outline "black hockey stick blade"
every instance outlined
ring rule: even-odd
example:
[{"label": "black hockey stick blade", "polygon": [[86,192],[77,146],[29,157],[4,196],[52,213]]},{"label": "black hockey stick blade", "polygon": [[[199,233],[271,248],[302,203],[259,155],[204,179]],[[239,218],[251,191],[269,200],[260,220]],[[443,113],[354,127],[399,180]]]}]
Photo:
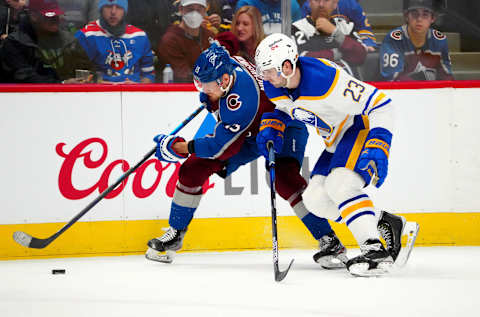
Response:
[{"label": "black hockey stick blade", "polygon": [[144,156],[142,160],[132,167],[119,178],[115,183],[111,185],[91,202],[83,209],[73,218],[57,232],[51,236],[45,239],[39,239],[34,237],[24,232],[20,231],[14,232],[13,237],[14,241],[25,247],[41,249],[47,246],[73,225],[84,215],[119,185],[132,173],[155,153],[156,148],[154,147]]},{"label": "black hockey stick blade", "polygon": [[39,249],[44,248],[51,242],[50,239],[40,239],[33,237],[30,235],[22,231],[18,231],[14,232],[13,237],[14,241],[21,245],[25,247],[31,248],[35,248]]},{"label": "black hockey stick blade", "polygon": [[285,278],[289,271],[294,261],[294,259],[292,259],[288,267],[285,271],[280,271],[278,267],[278,264],[275,268],[275,281],[279,282],[283,280]]}]

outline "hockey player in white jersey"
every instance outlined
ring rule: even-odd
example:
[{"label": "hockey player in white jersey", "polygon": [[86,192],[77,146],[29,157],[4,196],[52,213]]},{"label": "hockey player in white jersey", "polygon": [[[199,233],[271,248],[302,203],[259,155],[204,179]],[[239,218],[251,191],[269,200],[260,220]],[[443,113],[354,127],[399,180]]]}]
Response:
[{"label": "hockey player in white jersey", "polygon": [[[303,195],[307,209],[319,216],[338,222],[346,223],[360,247],[362,254],[347,261],[347,268],[351,274],[360,276],[381,275],[387,273],[397,257],[401,247],[400,239],[405,223],[405,219],[385,212],[381,213],[379,222],[375,214],[373,201],[362,189],[371,183],[377,187],[382,185],[387,175],[389,151],[392,138],[393,122],[393,102],[387,95],[373,86],[356,79],[328,60],[305,57],[299,57],[295,43],[288,36],[277,33],[265,38],[257,47],[255,58],[257,69],[263,78],[265,93],[276,106],[275,112],[263,114],[257,139],[259,150],[263,155],[267,155],[267,143],[273,141],[275,151],[282,148],[284,127],[292,120],[298,120],[313,126],[324,139],[325,147],[312,172],[311,179]],[[387,246],[387,251],[380,240],[377,225],[384,230]]]}]

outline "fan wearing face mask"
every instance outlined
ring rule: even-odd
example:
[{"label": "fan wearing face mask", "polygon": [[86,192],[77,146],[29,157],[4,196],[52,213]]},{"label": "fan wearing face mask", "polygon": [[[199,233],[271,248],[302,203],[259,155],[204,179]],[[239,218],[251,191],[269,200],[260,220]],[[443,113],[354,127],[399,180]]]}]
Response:
[{"label": "fan wearing face mask", "polygon": [[168,28],[161,41],[157,49],[160,63],[163,66],[169,63],[173,69],[174,75],[174,82],[193,82],[192,69],[195,62],[203,50],[207,49],[210,45],[208,39],[214,37],[214,34],[205,27],[206,23],[203,23],[206,17],[206,0],[181,0],[179,12],[183,20],[178,24],[173,24]]}]

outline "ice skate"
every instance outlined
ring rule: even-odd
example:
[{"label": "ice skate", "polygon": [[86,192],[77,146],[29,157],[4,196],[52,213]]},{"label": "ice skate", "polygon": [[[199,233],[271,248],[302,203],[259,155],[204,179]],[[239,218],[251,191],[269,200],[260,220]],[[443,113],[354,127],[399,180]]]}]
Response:
[{"label": "ice skate", "polygon": [[[381,215],[377,227],[386,243],[387,249],[395,262],[397,267],[403,267],[407,263],[415,242],[419,229],[419,225],[415,222],[406,222],[405,217],[391,214],[385,211],[381,211]],[[402,235],[407,235],[407,242],[404,248],[402,249],[401,239]]]},{"label": "ice skate", "polygon": [[380,233],[386,244],[386,248],[392,257],[395,262],[402,248],[401,240],[402,234],[405,227],[406,221],[403,216],[399,216],[389,213],[385,211],[381,211],[381,215],[378,223],[377,228]]},{"label": "ice skate", "polygon": [[345,263],[349,260],[346,256],[346,249],[333,231],[331,234],[325,235],[319,239],[319,247],[320,251],[313,255],[313,258],[316,263],[320,264],[322,268],[327,269],[337,269],[346,268]]},{"label": "ice skate", "polygon": [[147,259],[164,263],[172,263],[176,252],[182,248],[184,236],[186,232],[186,229],[182,230],[176,230],[175,228],[169,227],[164,234],[160,237],[152,239],[148,242],[148,249],[145,255]]},{"label": "ice skate", "polygon": [[360,248],[362,254],[349,260],[346,264],[348,270],[352,275],[365,277],[385,275],[392,268],[394,262],[391,256],[378,239],[368,239]]}]

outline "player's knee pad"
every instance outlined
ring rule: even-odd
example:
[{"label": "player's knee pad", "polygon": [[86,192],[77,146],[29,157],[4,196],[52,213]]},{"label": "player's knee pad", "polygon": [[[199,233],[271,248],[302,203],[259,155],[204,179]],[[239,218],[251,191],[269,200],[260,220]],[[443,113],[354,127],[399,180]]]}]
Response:
[{"label": "player's knee pad", "polygon": [[294,201],[303,191],[307,184],[305,180],[299,172],[300,168],[297,160],[293,158],[279,158],[276,163],[275,172],[276,176],[275,183],[275,188],[277,192],[283,199],[287,200],[291,205]]},{"label": "player's knee pad", "polygon": [[[373,203],[367,194],[363,190],[365,182],[363,178],[357,173],[351,170],[344,168],[336,168],[328,175],[325,181],[325,188],[328,194],[336,205],[341,216],[337,221],[345,222],[350,228],[353,223],[353,226],[362,229],[353,235],[359,236],[359,232],[362,230],[367,230],[371,233],[371,227],[372,219],[376,223]],[[357,224],[367,224],[367,225],[358,227]],[[353,233],[356,229],[352,229]]]},{"label": "player's knee pad", "polygon": [[365,182],[361,176],[357,173],[351,170],[346,168],[340,167],[332,170],[330,174],[326,177],[324,186],[326,191],[331,199],[338,205],[348,199],[356,196],[363,193],[362,189],[364,186]]},{"label": "player's knee pad", "polygon": [[324,184],[325,180],[325,176],[319,175],[315,175],[310,181],[307,187],[302,195],[305,206],[310,212],[320,217],[329,219],[334,221],[338,219],[340,215],[338,209],[336,205],[331,199],[325,189]]}]

